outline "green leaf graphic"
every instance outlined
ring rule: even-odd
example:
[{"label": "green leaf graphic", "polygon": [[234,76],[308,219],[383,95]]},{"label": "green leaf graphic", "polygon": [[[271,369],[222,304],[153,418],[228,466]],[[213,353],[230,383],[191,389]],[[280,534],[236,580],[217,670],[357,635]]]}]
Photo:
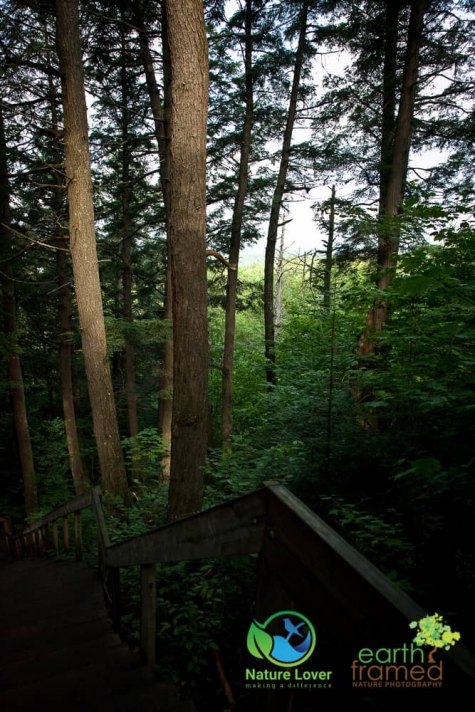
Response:
[{"label": "green leaf graphic", "polygon": [[255,657],[262,659],[269,659],[268,658],[273,646],[273,639],[260,625],[257,621],[254,621],[250,627],[247,638],[247,646],[250,653]]}]

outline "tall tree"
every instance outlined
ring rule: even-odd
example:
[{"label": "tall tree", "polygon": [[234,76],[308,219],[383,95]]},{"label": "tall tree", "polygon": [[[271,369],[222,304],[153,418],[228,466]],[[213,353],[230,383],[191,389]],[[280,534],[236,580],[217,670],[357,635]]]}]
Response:
[{"label": "tall tree", "polygon": [[[169,44],[168,43],[167,18],[163,2],[161,16],[161,32],[163,83],[164,88],[163,105],[155,71],[148,35],[146,31],[143,8],[140,4],[134,5],[135,20],[138,27],[142,61],[154,124],[155,137],[158,145],[160,166],[160,179],[163,197],[167,237],[167,266],[163,317],[171,326],[173,317],[172,298],[172,280],[169,229],[170,199],[170,181],[169,177],[170,153],[169,127],[170,117],[170,85],[171,81]],[[173,400],[173,339],[171,335],[165,340],[159,389],[158,426],[159,432],[166,443],[171,443],[172,408]],[[167,449],[161,463],[164,479],[170,479],[170,449]]]},{"label": "tall tree", "polygon": [[248,188],[249,161],[250,157],[252,128],[254,117],[253,84],[252,54],[253,44],[252,32],[253,28],[253,9],[252,0],[246,0],[244,24],[245,103],[245,114],[241,142],[238,185],[234,206],[231,228],[231,235],[229,251],[229,262],[236,268],[228,270],[226,301],[222,388],[222,445],[224,450],[231,446],[232,421],[232,395],[236,306],[237,287],[238,281],[238,265],[241,246],[241,235],[243,220],[244,206]]},{"label": "tall tree", "polygon": [[12,256],[8,247],[11,241],[10,226],[10,193],[8,177],[7,148],[2,108],[0,105],[0,254],[4,261],[0,275],[4,324],[4,331],[7,341],[9,351],[8,362],[8,376],[14,426],[18,445],[18,449],[22,472],[26,515],[30,515],[36,511],[38,502],[33,455],[29,430],[22,371],[17,339],[17,325],[13,270],[10,261]]},{"label": "tall tree", "polygon": [[[72,372],[72,308],[68,274],[67,252],[65,235],[57,235],[58,248],[56,252],[59,295],[60,351],[60,369],[61,391],[66,437],[72,477],[77,494],[82,494],[86,490],[87,484],[80,448],[76,418]],[[49,88],[54,165],[61,165],[63,161],[59,138],[60,132],[59,111],[53,79],[51,74],[48,79]],[[64,191],[60,188],[56,188],[54,198],[54,213],[58,227],[63,224],[62,216],[65,208]]]},{"label": "tall tree", "polygon": [[174,377],[169,504],[168,516],[171,521],[201,509],[203,494],[203,471],[207,453],[208,379],[209,355],[207,319],[206,228],[206,156],[208,85],[208,49],[202,0],[166,0],[166,8],[171,67],[170,156],[170,200],[169,233],[172,275],[174,340]]},{"label": "tall tree", "polygon": [[265,348],[267,381],[272,384],[276,384],[275,365],[275,339],[274,316],[274,266],[279,219],[285,188],[290,159],[292,136],[297,110],[297,104],[303,63],[305,58],[309,0],[303,0],[299,21],[299,37],[295,57],[292,86],[289,101],[289,106],[282,144],[282,150],[279,170],[273,196],[268,230],[265,257],[264,296]]},{"label": "tall tree", "polygon": [[70,244],[85,366],[96,441],[102,477],[105,490],[128,500],[128,487],[117,421],[111,375],[108,360],[95,236],[93,194],[88,139],[87,112],[84,85],[78,5],[77,0],[57,0],[57,46],[63,86],[64,137],[66,161],[66,171],[68,191]]},{"label": "tall tree", "polygon": [[[397,18],[388,1],[388,15],[383,90],[383,128],[381,146],[380,191],[380,223],[378,241],[378,257],[377,261],[379,274],[377,288],[382,291],[388,288],[399,250],[400,226],[400,215],[406,183],[419,69],[419,62],[426,5],[426,0],[412,0],[401,88],[396,119],[393,130],[392,112],[394,105],[395,79],[396,67],[392,56],[397,43]],[[365,356],[375,352],[375,345],[370,335],[382,329],[387,317],[387,300],[378,298],[369,311],[366,324],[367,330],[360,339],[359,354]],[[392,158],[388,164],[389,154]]]}]

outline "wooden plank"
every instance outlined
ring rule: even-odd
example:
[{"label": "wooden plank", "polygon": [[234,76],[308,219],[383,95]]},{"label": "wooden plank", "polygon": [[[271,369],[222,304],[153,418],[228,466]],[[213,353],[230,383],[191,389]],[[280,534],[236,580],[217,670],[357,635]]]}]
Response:
[{"label": "wooden plank", "polygon": [[26,528],[23,533],[27,534],[40,528],[45,526],[46,524],[51,523],[58,519],[85,508],[89,507],[91,504],[91,492],[86,493],[78,496],[66,503],[56,508],[43,517],[37,520]]},{"label": "wooden plank", "polygon": [[82,561],[82,522],[81,511],[77,511],[74,513],[75,527],[75,551],[76,561]]},{"label": "wooden plank", "polygon": [[52,535],[53,547],[56,552],[58,549],[58,527],[57,522],[54,522],[52,526]]},{"label": "wooden plank", "polygon": [[4,534],[10,536],[12,535],[11,523],[11,519],[10,516],[6,515],[2,515],[0,518],[0,524],[2,525],[2,529]]},{"label": "wooden plank", "polygon": [[100,551],[100,566],[104,571],[108,564],[108,549],[111,545],[105,522],[99,487],[94,487],[91,492],[91,501],[93,514],[96,524],[98,540],[98,544]]},{"label": "wooden plank", "polygon": [[[259,557],[257,585],[255,620],[262,624],[273,614],[282,610],[294,610],[294,599],[284,585],[279,575],[279,569],[274,566],[271,557],[272,553],[269,549],[268,538],[265,532],[263,540],[263,545]],[[262,689],[254,693],[257,703],[256,708],[263,712],[291,712],[293,694],[292,690],[280,690],[277,696],[275,690]],[[266,661],[259,661],[253,658],[250,667],[263,670],[268,666]],[[273,634],[278,634],[278,630],[268,630]]]},{"label": "wooden plank", "polygon": [[120,633],[121,625],[121,621],[120,578],[120,568],[110,569],[112,577],[112,615],[114,632],[118,634]]},{"label": "wooden plank", "polygon": [[34,529],[29,535],[30,544],[31,556],[37,556],[38,554],[38,549],[36,532]]},{"label": "wooden plank", "polygon": [[68,518],[66,515],[63,519],[63,541],[64,549],[67,550],[69,549],[69,527]]},{"label": "wooden plank", "polygon": [[265,520],[267,513],[267,490],[265,488],[229,501],[200,513],[118,544],[111,546],[108,550],[108,564],[114,566],[124,566],[205,558],[210,558],[253,553],[260,551]]},{"label": "wooden plank", "polygon": [[[408,623],[425,616],[426,612],[406,594],[398,588],[378,569],[352,547],[319,517],[283,486],[269,488],[271,530],[268,535],[275,541],[275,559],[287,586],[291,587],[297,600],[309,602],[309,591],[322,616],[331,618],[337,635],[339,626],[347,638],[353,630],[358,636],[360,630],[367,630],[367,636],[378,635],[383,637],[391,631],[404,630]],[[475,657],[460,644],[446,654],[465,672],[475,678]],[[368,628],[368,620],[379,622]]]},{"label": "wooden plank", "polygon": [[44,546],[43,533],[42,528],[38,529],[36,533],[37,541],[37,547],[38,555],[40,556],[44,555]]},{"label": "wooden plank", "polygon": [[156,567],[153,563],[152,565],[142,565],[140,569],[141,593],[141,651],[145,661],[150,669],[154,668],[156,655],[155,645],[156,631]]}]

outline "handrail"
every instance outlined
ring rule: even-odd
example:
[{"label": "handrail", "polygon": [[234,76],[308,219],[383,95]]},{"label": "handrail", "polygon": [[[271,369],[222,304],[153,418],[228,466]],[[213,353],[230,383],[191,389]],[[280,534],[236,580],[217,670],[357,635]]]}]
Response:
[{"label": "handrail", "polygon": [[206,558],[215,558],[234,555],[256,553],[261,549],[263,532],[267,514],[267,492],[263,489],[234,499],[183,519],[113,545],[107,550],[107,558],[109,565],[122,567],[140,564],[149,564]]},{"label": "handrail", "polygon": [[[112,544],[106,529],[99,488],[95,488],[54,510],[26,528],[21,537],[39,536],[43,528],[62,517],[67,529],[67,515],[74,512],[76,523],[76,557],[81,558],[81,510],[91,505],[97,526],[99,553],[103,569],[112,572],[113,624],[118,631],[120,625],[120,568],[139,564],[141,568],[141,649],[150,667],[155,661],[156,609],[156,563],[254,553],[260,554],[256,618],[263,622],[273,613],[276,605],[282,610],[304,610],[309,617],[321,621],[321,628],[331,628],[329,637],[373,649],[385,648],[394,637],[404,635],[409,622],[420,620],[426,612],[292,493],[282,485],[271,485],[223,503],[204,511],[121,542]],[[457,670],[475,678],[475,657],[460,643],[447,653]],[[57,528],[53,543],[57,549]],[[378,624],[368,625],[372,619]]]},{"label": "handrail", "polygon": [[64,504],[52,510],[47,514],[27,526],[23,531],[23,535],[31,533],[46,526],[54,521],[87,508],[91,506],[91,492],[87,492],[76,497]]}]

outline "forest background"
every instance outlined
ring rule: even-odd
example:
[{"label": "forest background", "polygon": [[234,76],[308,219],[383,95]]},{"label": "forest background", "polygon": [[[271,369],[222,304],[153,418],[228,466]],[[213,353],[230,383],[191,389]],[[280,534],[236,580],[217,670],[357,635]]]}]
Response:
[{"label": "forest background", "polygon": [[[474,118],[474,3],[445,1],[255,0],[204,3],[205,37],[192,60],[179,21],[180,3],[84,1],[78,13],[74,0],[1,1],[0,29],[2,98],[0,106],[0,272],[3,322],[0,438],[1,510],[19,521],[37,516],[100,481],[111,497],[116,536],[130,535],[251,490],[270,479],[285,484],[422,605],[446,612],[469,644],[475,632],[471,610],[474,594],[474,434],[475,258],[473,158]],[[202,571],[173,566],[161,595],[176,594],[184,577],[193,584],[188,602],[174,602],[173,612],[187,620],[213,612],[222,631],[233,607],[234,576],[219,562],[207,567],[209,585],[203,594]],[[292,257],[282,248],[292,202],[325,185],[328,198],[314,203],[315,222],[303,228],[324,246]],[[206,190],[190,142],[181,165],[174,152],[181,129],[187,143],[198,122],[207,129]],[[87,145],[93,182],[94,217],[84,217],[93,186],[75,194]],[[241,250],[265,237],[265,263],[238,267]],[[209,645],[226,644],[202,638],[186,675],[197,683]],[[178,76],[186,70],[188,110],[176,116]],[[348,61],[344,71],[323,71],[323,58],[337,55]],[[70,77],[77,79],[84,108],[71,107]],[[90,126],[72,127],[87,104]],[[234,563],[244,584],[252,574],[244,562]],[[70,140],[75,131],[84,143],[76,155]],[[77,238],[88,220],[89,240]],[[80,63],[72,61],[74,47],[82,52]],[[190,8],[204,13],[201,4],[190,0]]]}]

